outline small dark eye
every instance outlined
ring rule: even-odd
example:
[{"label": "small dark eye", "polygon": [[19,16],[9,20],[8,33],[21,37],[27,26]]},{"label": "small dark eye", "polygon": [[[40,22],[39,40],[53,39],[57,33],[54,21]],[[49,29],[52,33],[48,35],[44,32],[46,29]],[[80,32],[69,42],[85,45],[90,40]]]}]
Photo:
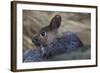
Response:
[{"label": "small dark eye", "polygon": [[46,32],[42,32],[41,34],[42,36],[46,36]]}]

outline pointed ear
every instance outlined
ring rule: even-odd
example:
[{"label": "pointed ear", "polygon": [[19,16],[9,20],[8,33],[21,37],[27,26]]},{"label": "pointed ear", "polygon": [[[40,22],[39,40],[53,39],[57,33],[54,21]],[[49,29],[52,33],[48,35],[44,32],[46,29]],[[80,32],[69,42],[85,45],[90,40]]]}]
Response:
[{"label": "pointed ear", "polygon": [[60,27],[61,23],[61,16],[59,15],[55,15],[57,16],[53,17],[51,21],[49,26],[50,28],[50,30],[58,29]]}]

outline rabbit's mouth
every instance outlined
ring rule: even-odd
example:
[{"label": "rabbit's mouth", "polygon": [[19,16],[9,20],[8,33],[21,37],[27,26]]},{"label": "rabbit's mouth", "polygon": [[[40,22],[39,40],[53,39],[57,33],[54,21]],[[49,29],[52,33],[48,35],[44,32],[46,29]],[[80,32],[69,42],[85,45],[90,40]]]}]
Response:
[{"label": "rabbit's mouth", "polygon": [[36,45],[34,46],[40,46],[41,44],[37,42],[32,42]]},{"label": "rabbit's mouth", "polygon": [[33,42],[35,46],[39,47],[41,45],[39,41],[37,40],[39,39],[32,39],[32,44]]}]

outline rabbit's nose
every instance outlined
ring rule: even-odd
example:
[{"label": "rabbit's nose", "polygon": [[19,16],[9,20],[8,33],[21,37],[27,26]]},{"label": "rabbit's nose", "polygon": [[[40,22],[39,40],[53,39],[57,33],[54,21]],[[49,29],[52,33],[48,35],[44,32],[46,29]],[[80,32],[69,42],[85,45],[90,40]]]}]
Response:
[{"label": "rabbit's nose", "polygon": [[32,44],[33,42],[36,46],[40,46],[40,42],[38,38],[33,38],[32,40]]}]

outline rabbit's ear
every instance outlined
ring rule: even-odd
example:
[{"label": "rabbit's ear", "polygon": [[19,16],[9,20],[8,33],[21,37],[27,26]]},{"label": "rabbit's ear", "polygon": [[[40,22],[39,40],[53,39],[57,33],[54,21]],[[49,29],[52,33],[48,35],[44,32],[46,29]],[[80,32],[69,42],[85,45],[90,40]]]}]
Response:
[{"label": "rabbit's ear", "polygon": [[51,30],[58,29],[60,27],[61,23],[61,16],[59,15],[55,15],[57,16],[53,17],[51,21],[49,26]]}]

